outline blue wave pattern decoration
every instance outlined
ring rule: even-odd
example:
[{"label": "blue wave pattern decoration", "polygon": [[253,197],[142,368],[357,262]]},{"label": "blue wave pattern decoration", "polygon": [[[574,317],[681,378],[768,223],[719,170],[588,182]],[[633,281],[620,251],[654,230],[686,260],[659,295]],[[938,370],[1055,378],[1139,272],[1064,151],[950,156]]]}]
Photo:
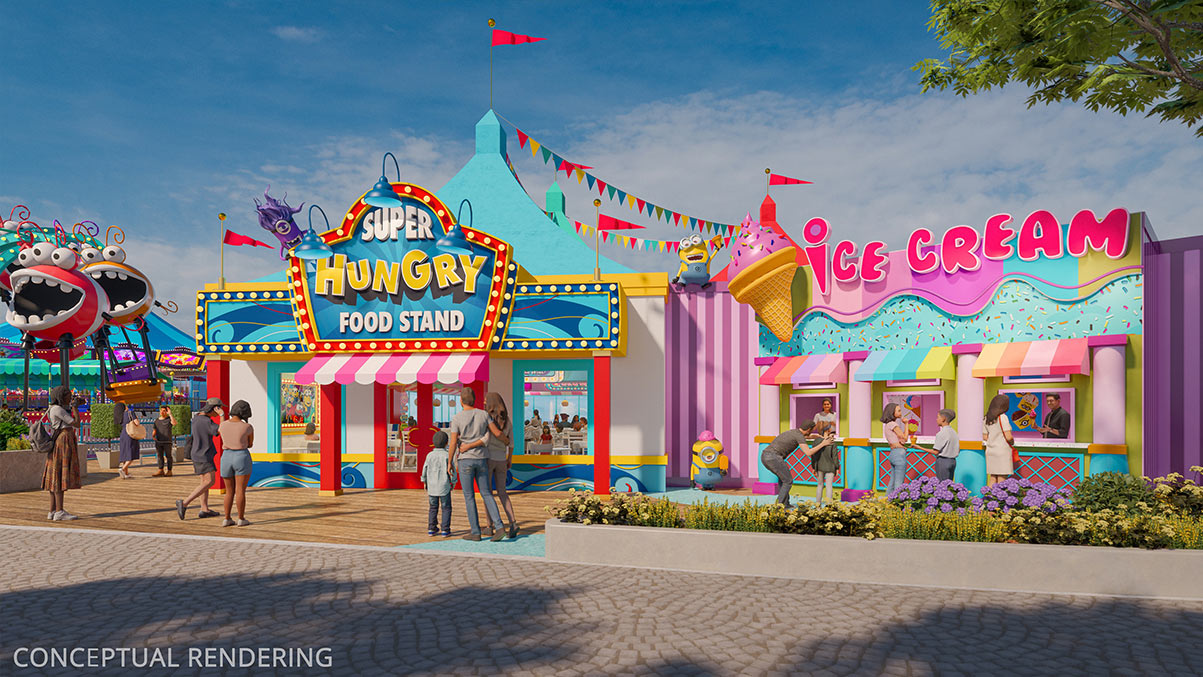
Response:
[{"label": "blue wave pattern decoration", "polygon": [[[250,486],[255,487],[295,487],[318,488],[320,481],[320,462],[254,462]],[[341,479],[342,488],[371,488],[367,480],[372,474],[372,464],[358,463],[345,463],[342,468]]]},{"label": "blue wave pattern decoration", "polygon": [[[594,470],[592,465],[580,464],[513,464],[506,490],[525,491],[566,491],[572,489],[592,491],[594,487]],[[638,468],[629,466],[623,467],[611,466],[611,485],[619,491],[628,491],[649,492],[649,488],[640,477],[625,468]]]},{"label": "blue wave pattern decoration", "polygon": [[[201,323],[201,339],[198,346],[208,352],[228,352],[228,346],[238,344],[246,346],[253,344],[261,346],[264,352],[298,352],[302,346],[291,303],[286,292],[266,292],[204,292],[198,303],[198,319]],[[258,298],[252,300],[249,296],[264,297],[271,295],[270,299]]]},{"label": "blue wave pattern decoration", "polygon": [[900,296],[892,299],[866,320],[853,323],[841,323],[823,312],[810,313],[797,325],[792,340],[783,344],[762,326],[760,330],[761,354],[769,356],[817,354],[865,350],[888,350],[973,343],[1001,343],[1076,338],[1105,334],[1142,334],[1143,275],[1138,273],[1116,278],[1087,297],[1063,301],[1048,296],[1032,284],[1023,280],[1010,280],[999,286],[989,304],[975,314],[963,317],[950,314],[915,296]]},{"label": "blue wave pattern decoration", "polygon": [[622,312],[617,285],[609,283],[586,283],[563,285],[532,285],[520,286],[514,300],[513,309],[502,338],[501,347],[505,349],[544,348],[548,345],[534,346],[534,341],[583,341],[581,348],[597,342],[607,343],[618,333],[619,317],[614,314]]}]

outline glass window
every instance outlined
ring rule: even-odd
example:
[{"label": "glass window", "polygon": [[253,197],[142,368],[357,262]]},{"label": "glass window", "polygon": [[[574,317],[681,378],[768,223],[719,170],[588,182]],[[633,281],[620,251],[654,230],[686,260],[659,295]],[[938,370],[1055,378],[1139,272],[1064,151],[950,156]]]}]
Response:
[{"label": "glass window", "polygon": [[295,373],[283,373],[280,380],[280,451],[285,452],[317,452],[319,438],[321,431],[318,392],[318,385],[301,385],[294,382]]},{"label": "glass window", "polygon": [[817,425],[822,421],[814,418],[823,412],[824,402],[829,401],[831,405],[831,413],[835,419],[831,426],[831,431],[839,435],[839,399],[836,393],[807,393],[791,395],[791,412],[792,418],[791,425],[796,428],[806,421],[815,421]]},{"label": "glass window", "polygon": [[522,370],[523,403],[521,407],[523,427],[523,449],[525,454],[590,454],[590,373],[583,370]]},{"label": "glass window", "polygon": [[389,399],[387,428],[387,472],[417,472],[417,449],[410,441],[410,434],[417,427],[416,412],[416,384],[401,385],[394,384],[388,387]]},{"label": "glass window", "polygon": [[1067,441],[1075,440],[1074,401],[1075,390],[1071,388],[1044,387],[1039,390],[1001,389],[999,394],[1006,394],[1009,399],[1008,413],[1011,418],[1013,436],[1017,438],[1030,439],[1044,437],[1037,427],[1044,426],[1044,420],[1048,414],[1047,397],[1051,394],[1060,395],[1060,406],[1070,414],[1070,426]]},{"label": "glass window", "polygon": [[933,436],[939,431],[936,419],[938,411],[944,407],[944,391],[921,391],[919,392],[884,392],[883,397],[883,410],[885,405],[892,403],[898,404],[902,410],[902,416],[901,421],[906,435]]}]

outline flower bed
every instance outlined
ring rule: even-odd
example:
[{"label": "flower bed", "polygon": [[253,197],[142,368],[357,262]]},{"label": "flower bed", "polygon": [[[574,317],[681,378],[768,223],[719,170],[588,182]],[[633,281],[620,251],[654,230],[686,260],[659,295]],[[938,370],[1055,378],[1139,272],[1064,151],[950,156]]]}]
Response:
[{"label": "flower bed", "polygon": [[[982,497],[972,498],[961,484],[924,477],[902,486],[890,500],[863,500],[855,504],[835,503],[821,508],[804,503],[789,511],[778,505],[704,503],[680,506],[665,498],[656,500],[639,494],[613,494],[608,500],[576,490],[548,511],[565,523],[638,526],[811,535],[854,536],[865,538],[1106,546],[1148,548],[1203,549],[1203,489],[1191,480],[1174,475],[1150,481],[1151,504],[1095,503],[1096,509],[1075,508],[1068,491],[1026,480],[1007,480],[988,489]],[[1113,478],[1102,477],[1088,486],[1113,482]]]}]

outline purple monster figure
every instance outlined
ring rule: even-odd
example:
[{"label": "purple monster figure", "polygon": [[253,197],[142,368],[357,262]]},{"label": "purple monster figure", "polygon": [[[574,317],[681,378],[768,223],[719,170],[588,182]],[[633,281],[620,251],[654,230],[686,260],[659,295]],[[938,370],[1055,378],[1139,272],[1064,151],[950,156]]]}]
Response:
[{"label": "purple monster figure", "polygon": [[294,209],[287,204],[286,199],[277,200],[268,195],[269,185],[264,194],[265,203],[261,204],[256,198],[259,223],[261,227],[274,235],[281,243],[280,258],[286,260],[290,251],[301,242],[304,232],[294,221],[293,215],[301,210],[304,203]]}]

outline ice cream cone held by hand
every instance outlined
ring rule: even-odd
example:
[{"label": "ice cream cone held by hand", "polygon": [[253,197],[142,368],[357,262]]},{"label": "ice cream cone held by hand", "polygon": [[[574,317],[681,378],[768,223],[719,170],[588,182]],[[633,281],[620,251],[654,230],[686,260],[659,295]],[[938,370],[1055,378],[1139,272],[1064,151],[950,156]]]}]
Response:
[{"label": "ice cream cone held by hand", "polygon": [[741,231],[736,241],[729,270],[730,277],[728,289],[736,301],[750,305],[776,337],[784,343],[792,338],[794,325],[792,313],[791,285],[797,268],[794,246],[778,234],[751,219],[749,214],[741,224]]}]

